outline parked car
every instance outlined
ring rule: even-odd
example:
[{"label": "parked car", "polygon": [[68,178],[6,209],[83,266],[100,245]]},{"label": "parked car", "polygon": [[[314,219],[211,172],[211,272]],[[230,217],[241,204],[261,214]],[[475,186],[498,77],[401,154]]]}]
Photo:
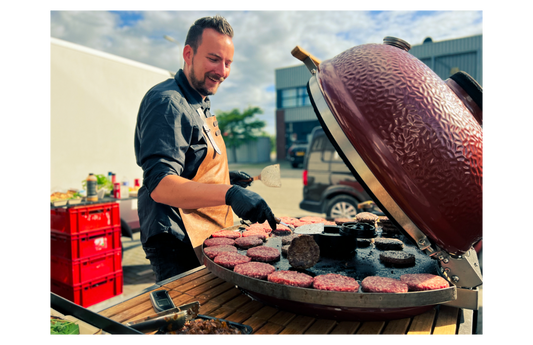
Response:
[{"label": "parked car", "polygon": [[368,194],[353,175],[333,146],[321,127],[316,127],[311,134],[311,138],[306,158],[304,163],[303,180],[303,199],[298,207],[309,212],[325,213],[327,217],[334,218],[354,217],[357,213],[363,211],[357,207],[360,203],[371,200]]},{"label": "parked car", "polygon": [[292,144],[289,148],[287,154],[287,159],[290,161],[293,168],[297,168],[299,165],[304,163],[304,161],[307,149],[308,143],[305,141],[296,141],[292,143]]}]

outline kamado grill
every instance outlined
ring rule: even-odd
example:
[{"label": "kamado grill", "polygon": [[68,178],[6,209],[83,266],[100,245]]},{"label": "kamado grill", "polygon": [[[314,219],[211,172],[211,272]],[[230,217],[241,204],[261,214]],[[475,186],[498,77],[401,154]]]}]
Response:
[{"label": "kamado grill", "polygon": [[[405,252],[415,255],[416,265],[409,267],[387,267],[379,259],[380,252],[372,245],[366,248],[356,247],[355,254],[342,257],[320,257],[319,262],[304,272],[313,275],[337,273],[352,277],[361,282],[367,275],[397,278],[406,273],[429,273],[442,276],[450,283],[450,287],[436,290],[400,293],[337,292],[287,286],[244,276],[216,264],[204,254],[204,265],[217,276],[236,285],[252,297],[277,307],[323,317],[350,320],[382,320],[408,317],[424,312],[438,303],[478,310],[482,280],[477,254],[473,247],[482,240],[482,89],[470,76],[461,72],[444,81],[422,62],[409,53],[410,45],[401,39],[386,37],[383,44],[368,44],[354,47],[322,63],[297,46],[292,54],[304,62],[311,74],[308,91],[314,110],[325,132],[350,170],[393,224],[400,230]],[[318,243],[330,243],[340,236],[342,226],[326,226],[321,234],[312,234]],[[292,269],[284,256],[274,264],[277,270]],[[264,245],[280,247],[279,238],[271,237]]]}]

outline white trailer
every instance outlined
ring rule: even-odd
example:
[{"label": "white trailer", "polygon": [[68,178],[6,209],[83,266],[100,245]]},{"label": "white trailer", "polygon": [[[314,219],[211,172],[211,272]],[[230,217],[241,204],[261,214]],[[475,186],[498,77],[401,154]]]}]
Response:
[{"label": "white trailer", "polygon": [[[138,109],[143,96],[152,86],[172,76],[172,72],[51,37],[51,71],[50,164],[50,188],[51,192],[82,188],[82,181],[90,173],[107,175],[109,171],[116,173],[117,181],[122,182],[127,180],[131,185],[136,177],[142,181],[142,170],[136,164],[134,149],[134,131]],[[138,227],[137,205],[135,200],[120,201],[121,218],[133,228]]]}]

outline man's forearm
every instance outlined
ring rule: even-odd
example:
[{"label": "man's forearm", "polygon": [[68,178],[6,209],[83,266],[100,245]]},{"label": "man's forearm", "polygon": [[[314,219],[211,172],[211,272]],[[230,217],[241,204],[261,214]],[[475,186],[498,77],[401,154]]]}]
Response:
[{"label": "man's forearm", "polygon": [[196,209],[204,207],[218,206],[225,204],[225,196],[231,185],[217,184],[205,184],[192,181],[176,175],[166,175],[159,183],[156,188],[152,191],[151,196],[154,201],[164,204],[184,209]]}]

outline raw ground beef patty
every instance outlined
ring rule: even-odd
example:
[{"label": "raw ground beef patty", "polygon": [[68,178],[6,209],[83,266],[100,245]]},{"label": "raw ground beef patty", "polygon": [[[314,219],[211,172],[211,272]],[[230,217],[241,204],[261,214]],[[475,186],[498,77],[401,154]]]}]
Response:
[{"label": "raw ground beef patty", "polygon": [[354,292],[359,289],[359,285],[355,279],[351,277],[344,276],[339,274],[329,273],[330,274],[325,274],[314,277],[313,288],[321,290],[337,291],[348,292]]},{"label": "raw ground beef patty", "polygon": [[229,230],[221,230],[212,234],[211,236],[215,238],[220,237],[230,238],[233,239],[240,237],[241,237],[241,233],[237,231]]},{"label": "raw ground beef patty", "polygon": [[244,248],[245,249],[261,245],[263,244],[263,239],[259,236],[247,236],[245,237],[241,237],[235,240],[235,245],[240,248]]},{"label": "raw ground beef patty", "polygon": [[204,241],[204,245],[207,247],[210,247],[222,245],[233,245],[235,244],[235,240],[230,238],[222,237],[217,237],[213,238],[209,238]]},{"label": "raw ground beef patty", "polygon": [[241,264],[246,263],[251,261],[251,258],[236,252],[224,252],[219,254],[215,257],[213,261],[217,264],[224,267],[229,269],[233,269],[237,264]]},{"label": "raw ground beef patty", "polygon": [[259,237],[264,240],[269,236],[264,230],[258,229],[254,229],[250,230],[247,230],[242,233],[242,237],[256,236]]},{"label": "raw ground beef patty", "polygon": [[267,234],[271,232],[272,230],[268,222],[269,221],[266,221],[262,223],[254,223],[247,227],[246,230],[262,230]]},{"label": "raw ground beef patty", "polygon": [[431,274],[422,273],[420,274],[405,274],[399,277],[401,281],[407,284],[410,291],[417,291],[432,290],[441,289],[449,287],[449,283],[443,278],[439,276]]},{"label": "raw ground beef patty", "polygon": [[205,255],[209,257],[210,259],[214,259],[215,257],[221,253],[226,252],[238,252],[237,248],[235,246],[229,245],[221,245],[219,246],[209,247],[205,247],[204,250]]},{"label": "raw ground beef patty", "polygon": [[274,229],[272,232],[273,234],[281,236],[286,236],[292,234],[292,233],[291,229],[283,225],[278,224],[275,231]]},{"label": "raw ground beef patty", "polygon": [[294,271],[282,270],[280,271],[276,271],[270,274],[267,279],[271,282],[280,284],[293,286],[300,287],[310,287],[313,283],[313,277],[310,276],[304,273]]},{"label": "raw ground beef patty", "polygon": [[278,249],[271,247],[259,246],[248,249],[246,255],[250,257],[252,260],[256,261],[267,262],[276,261],[280,259],[280,252]]},{"label": "raw ground beef patty", "polygon": [[267,263],[259,262],[249,262],[247,263],[239,264],[234,267],[234,272],[243,275],[258,279],[266,280],[269,274],[273,273],[275,271],[275,267]]},{"label": "raw ground beef patty", "polygon": [[305,216],[301,218],[300,217],[300,222],[302,222],[306,224],[319,223],[326,223],[327,221],[326,219],[322,217],[309,216]]},{"label": "raw ground beef patty", "polygon": [[361,283],[362,290],[365,292],[388,293],[403,293],[408,292],[408,287],[406,283],[404,283],[397,279],[384,277],[374,276],[370,276],[363,279]]}]

